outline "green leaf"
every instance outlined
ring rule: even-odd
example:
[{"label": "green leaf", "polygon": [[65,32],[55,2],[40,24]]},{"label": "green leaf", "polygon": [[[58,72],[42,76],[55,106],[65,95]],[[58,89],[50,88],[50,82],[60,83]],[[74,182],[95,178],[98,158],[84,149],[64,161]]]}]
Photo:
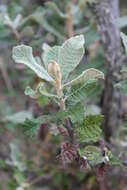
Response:
[{"label": "green leaf", "polygon": [[66,41],[65,42],[61,47],[59,53],[58,59],[58,63],[60,66],[60,67],[62,74],[62,79],[63,83],[68,77],[68,76],[75,68],[80,62],[84,54],[84,46],[85,40],[84,42],[84,37],[83,35],[80,35],[73,37],[69,39]]},{"label": "green leaf", "polygon": [[89,80],[80,84],[81,85],[76,85],[72,86],[70,90],[66,95],[66,103],[69,107],[69,105],[74,105],[78,103],[79,102],[85,101],[84,100],[85,98],[89,96],[94,92],[97,87],[97,80],[93,79]]},{"label": "green leaf", "polygon": [[69,110],[67,110],[67,116],[70,117],[70,118],[73,124],[74,123],[82,123],[84,118],[84,105],[81,103],[77,103],[76,105],[69,108]]},{"label": "green leaf", "polygon": [[84,148],[79,149],[80,156],[84,157],[85,156],[86,157],[89,164],[93,166],[100,164],[104,162],[104,158],[101,154],[101,152],[99,148],[95,146],[90,145],[88,146],[87,146]]},{"label": "green leaf", "polygon": [[46,89],[44,84],[42,83],[40,83],[36,89],[37,90],[34,90],[29,86],[26,87],[25,91],[25,95],[27,95],[31,97],[32,98],[36,99],[42,96],[42,95],[50,98],[58,98],[58,96],[54,94],[48,93]]},{"label": "green leaf", "polygon": [[53,82],[53,79],[52,78],[43,67],[43,65],[42,67],[39,63],[38,65],[35,59],[32,54],[32,48],[28,46],[24,45],[19,45],[21,46],[17,46],[13,48],[13,53],[12,53],[13,55],[12,56],[16,63],[22,63],[32,69],[40,78],[50,82]]},{"label": "green leaf", "polygon": [[35,99],[39,97],[40,96],[37,90],[33,90],[30,86],[27,86],[24,93],[26,94],[24,95],[30,96],[30,97]]},{"label": "green leaf", "polygon": [[113,154],[110,160],[110,165],[115,166],[123,166],[120,160],[118,160],[120,159],[115,156]]},{"label": "green leaf", "polygon": [[15,124],[22,123],[24,122],[26,118],[31,119],[32,117],[32,113],[28,111],[22,111],[15,113],[11,115],[6,116],[5,118],[6,120]]},{"label": "green leaf", "polygon": [[52,122],[54,122],[56,117],[51,115],[44,115],[37,118],[27,119],[26,119],[24,123],[20,124],[20,126],[19,126],[25,135],[29,136],[30,137],[38,136],[37,135],[40,128],[41,124],[46,124]]},{"label": "green leaf", "polygon": [[85,82],[91,79],[98,79],[99,78],[104,79],[104,73],[96,69],[92,68],[88,69],[82,72],[82,74],[73,80],[65,84],[64,87],[67,86],[78,84],[82,82]]},{"label": "green leaf", "polygon": [[33,119],[33,120],[26,119],[24,123],[23,124],[19,124],[21,125],[19,126],[25,135],[30,136],[28,137],[33,137],[37,135],[40,128],[41,123],[36,121],[36,120]]},{"label": "green leaf", "polygon": [[77,126],[76,131],[76,132],[78,136],[78,140],[82,143],[87,142],[87,143],[90,142],[97,142],[101,135],[102,131],[100,128],[103,116],[102,118],[102,115],[90,115],[92,116],[88,116],[86,117],[81,125]]},{"label": "green leaf", "polygon": [[127,52],[127,37],[122,31],[121,33],[121,37],[125,50],[126,54]]}]

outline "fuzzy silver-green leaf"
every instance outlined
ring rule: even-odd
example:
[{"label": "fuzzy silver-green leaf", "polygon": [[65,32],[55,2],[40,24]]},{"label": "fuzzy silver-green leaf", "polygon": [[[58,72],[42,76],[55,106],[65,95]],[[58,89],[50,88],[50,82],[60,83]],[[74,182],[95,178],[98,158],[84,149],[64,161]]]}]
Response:
[{"label": "fuzzy silver-green leaf", "polygon": [[63,83],[65,82],[69,75],[76,67],[80,62],[84,54],[84,44],[85,42],[84,37],[83,35],[80,35],[72,37],[66,41],[65,42],[61,47],[59,53],[58,59],[58,63],[60,66],[60,67],[62,74],[62,79]]},{"label": "fuzzy silver-green leaf", "polygon": [[82,72],[82,74],[78,76],[78,77],[71,81],[65,84],[64,86],[68,86],[77,84],[83,82],[87,81],[91,79],[97,79],[101,78],[104,79],[104,75],[103,72],[100,71],[96,69],[92,68],[88,69]]},{"label": "fuzzy silver-green leaf", "polygon": [[32,54],[32,48],[28,46],[24,45],[20,45],[13,48],[12,56],[15,62],[18,63],[22,63],[27,66],[37,74],[40,78],[50,82],[53,82],[53,79],[52,78],[44,68],[39,64],[38,64]]}]

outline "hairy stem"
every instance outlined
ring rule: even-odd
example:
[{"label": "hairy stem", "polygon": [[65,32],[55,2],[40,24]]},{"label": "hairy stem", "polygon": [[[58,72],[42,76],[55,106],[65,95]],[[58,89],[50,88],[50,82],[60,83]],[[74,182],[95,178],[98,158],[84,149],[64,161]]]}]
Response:
[{"label": "hairy stem", "polygon": [[[55,85],[54,83],[56,90],[57,94],[59,98],[59,101],[60,109],[64,111],[66,110],[65,101],[63,97],[62,81],[62,77],[59,65],[55,62],[51,61],[53,62],[50,64],[49,70],[53,75],[54,73],[55,79]],[[73,132],[70,120],[69,119],[68,117],[66,120],[65,118],[65,127],[67,130],[70,137],[70,140],[73,144]]]}]

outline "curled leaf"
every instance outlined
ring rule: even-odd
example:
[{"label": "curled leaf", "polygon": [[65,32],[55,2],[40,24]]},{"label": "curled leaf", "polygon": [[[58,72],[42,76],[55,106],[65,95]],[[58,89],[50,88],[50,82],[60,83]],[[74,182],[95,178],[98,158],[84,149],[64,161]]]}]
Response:
[{"label": "curled leaf", "polygon": [[73,85],[83,82],[85,82],[91,79],[100,79],[98,78],[104,79],[104,73],[96,69],[92,68],[88,69],[82,72],[82,74],[73,80],[65,84],[64,87],[67,86]]}]

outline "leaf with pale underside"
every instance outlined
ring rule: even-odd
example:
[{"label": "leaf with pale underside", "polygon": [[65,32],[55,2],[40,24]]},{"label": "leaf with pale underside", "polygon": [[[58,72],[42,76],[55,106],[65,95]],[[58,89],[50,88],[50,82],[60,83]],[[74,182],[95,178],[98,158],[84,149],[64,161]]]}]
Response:
[{"label": "leaf with pale underside", "polygon": [[100,79],[98,78],[104,79],[104,73],[96,69],[92,68],[88,69],[82,72],[82,74],[73,80],[65,84],[64,87],[67,86],[79,84],[79,83],[87,81],[91,79]]},{"label": "leaf with pale underside", "polygon": [[79,35],[74,37],[73,37],[69,39],[66,41],[65,42],[61,47],[59,51],[58,62],[58,63],[60,66],[60,67],[62,74],[62,82],[64,83],[68,77],[69,75],[76,67],[80,62],[84,54],[84,44],[85,42],[84,37],[83,35]]},{"label": "leaf with pale underside", "polygon": [[38,64],[32,54],[32,48],[28,46],[24,45],[20,45],[15,47],[14,46],[12,56],[16,63],[22,63],[27,66],[35,72],[38,76],[39,77],[42,79],[43,79],[49,82],[53,82],[54,80],[52,78],[44,68],[39,64]]}]

